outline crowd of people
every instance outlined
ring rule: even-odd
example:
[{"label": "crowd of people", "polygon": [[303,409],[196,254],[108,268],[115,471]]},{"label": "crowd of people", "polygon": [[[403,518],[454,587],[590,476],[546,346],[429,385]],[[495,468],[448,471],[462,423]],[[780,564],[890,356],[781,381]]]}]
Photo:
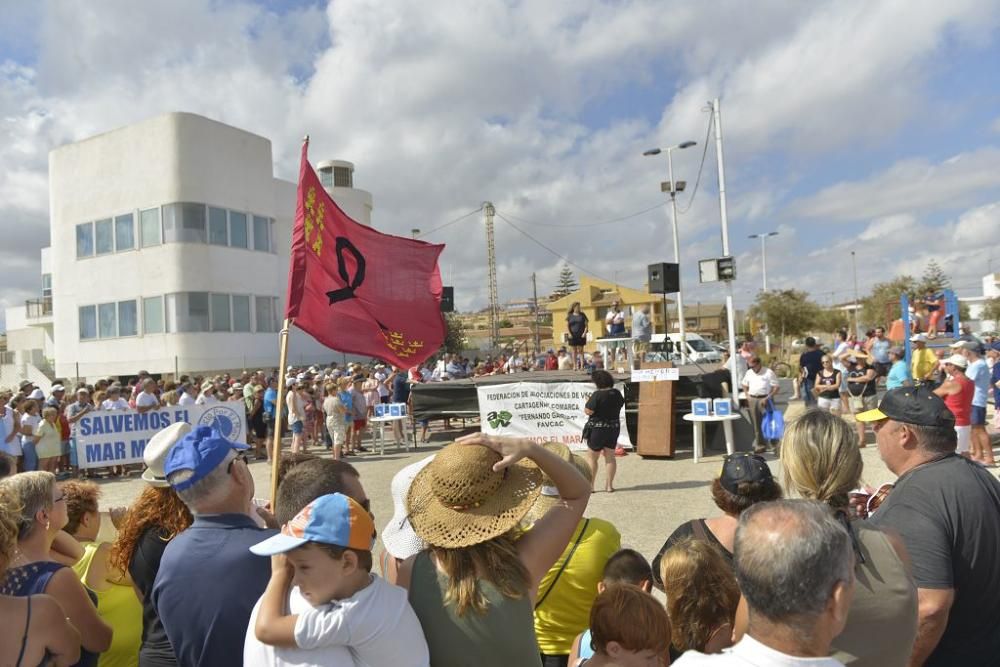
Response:
[{"label": "crowd of people", "polygon": [[[833,408],[833,395],[789,424],[780,443],[781,480],[758,453],[728,455],[709,492],[721,514],[665,527],[665,545],[650,559],[621,545],[629,536],[587,509],[597,465],[559,444],[474,433],[398,471],[389,489],[365,489],[358,469],[342,457],[285,450],[273,505],[259,506],[247,462],[252,446],[229,441],[215,428],[175,423],[147,443],[142,474],[144,489],[130,507],[110,513],[115,540],[101,543],[100,487],[89,480],[57,479],[61,463],[19,473],[16,459],[0,458],[0,660],[3,664],[110,665],[533,665],[550,666],[769,665],[989,665],[1000,655],[1000,482],[970,456],[960,456],[958,417],[948,397],[966,394],[956,358],[948,362],[950,376],[939,387],[903,385],[854,415],[859,423],[872,425],[880,455],[898,481],[877,493],[865,487],[857,433]],[[300,418],[299,444],[318,438],[306,415],[307,390],[322,386],[336,416],[361,418],[352,391],[399,398],[382,376],[412,378],[392,369],[348,367],[333,377],[306,369],[289,372],[288,410]],[[169,389],[144,376],[131,387],[94,386],[105,399],[151,409],[173,391],[197,400],[259,400],[264,412],[282,404],[270,391],[274,379],[257,372],[244,378],[188,379]],[[368,493],[392,494],[394,516],[377,532]],[[812,386],[839,391],[836,371],[826,358]],[[326,430],[347,454],[352,426]],[[749,372],[767,375],[752,358]]]}]

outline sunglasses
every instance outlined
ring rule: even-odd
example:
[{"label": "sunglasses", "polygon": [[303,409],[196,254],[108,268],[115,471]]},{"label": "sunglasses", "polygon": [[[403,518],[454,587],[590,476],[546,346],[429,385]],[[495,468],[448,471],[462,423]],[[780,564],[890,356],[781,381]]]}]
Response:
[{"label": "sunglasses", "polygon": [[54,499],[53,503],[57,503],[65,500],[66,497],[65,492]]}]

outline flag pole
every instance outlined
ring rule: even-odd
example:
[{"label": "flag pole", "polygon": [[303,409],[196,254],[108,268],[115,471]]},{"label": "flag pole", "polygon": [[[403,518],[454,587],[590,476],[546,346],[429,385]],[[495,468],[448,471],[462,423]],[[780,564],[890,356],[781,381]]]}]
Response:
[{"label": "flag pole", "polygon": [[283,409],[285,404],[285,380],[287,363],[289,330],[292,323],[291,318],[285,318],[283,327],[279,333],[280,338],[277,397],[275,409],[274,431],[271,456],[271,489],[270,498],[272,513],[275,509],[278,484],[278,473],[280,463]]}]

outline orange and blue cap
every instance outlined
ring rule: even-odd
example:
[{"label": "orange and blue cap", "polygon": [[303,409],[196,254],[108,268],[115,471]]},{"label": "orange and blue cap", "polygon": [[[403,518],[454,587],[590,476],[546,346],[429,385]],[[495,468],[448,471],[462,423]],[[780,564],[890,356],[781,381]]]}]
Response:
[{"label": "orange and blue cap", "polygon": [[363,551],[370,551],[374,545],[375,527],[371,515],[354,499],[339,493],[322,496],[313,501],[282,527],[281,532],[251,547],[250,551],[256,555],[267,556],[288,552],[312,542],[326,544]]}]

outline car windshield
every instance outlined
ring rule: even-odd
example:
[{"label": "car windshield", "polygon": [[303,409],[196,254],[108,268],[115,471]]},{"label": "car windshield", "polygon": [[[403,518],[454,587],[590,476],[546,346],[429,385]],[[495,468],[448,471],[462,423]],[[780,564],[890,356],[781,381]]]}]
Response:
[{"label": "car windshield", "polygon": [[702,339],[688,339],[688,343],[691,348],[697,352],[711,352],[715,351],[713,347],[704,340]]}]

